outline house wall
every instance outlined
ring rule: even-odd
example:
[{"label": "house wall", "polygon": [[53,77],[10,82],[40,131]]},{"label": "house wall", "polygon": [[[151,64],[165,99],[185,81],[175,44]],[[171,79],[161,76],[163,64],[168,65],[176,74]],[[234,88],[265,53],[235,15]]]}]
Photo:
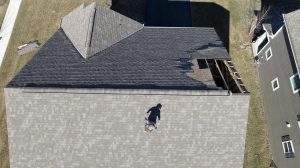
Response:
[{"label": "house wall", "polygon": [[[278,168],[293,168],[300,167],[300,130],[297,122],[297,117],[300,113],[300,98],[298,93],[294,94],[292,88],[290,81],[290,77],[297,72],[291,49],[289,43],[287,33],[284,27],[273,37],[268,40],[270,41],[258,56],[260,63],[258,67],[260,83],[264,106],[265,113],[268,125],[269,137],[273,159]],[[281,136],[285,135],[290,135],[295,151],[295,158],[286,158],[283,150]],[[278,77],[280,89],[274,91],[272,90],[271,81]],[[270,46],[271,48],[273,56],[267,61],[266,58],[265,53]],[[286,125],[286,121],[292,125],[289,129]]]},{"label": "house wall", "polygon": [[[9,147],[11,168],[42,167],[126,167],[164,168],[169,167],[212,168],[243,168],[243,163],[249,101],[249,95],[231,95],[224,91],[162,91],[136,90],[130,91],[126,90],[72,89],[39,89],[5,88],[5,95],[8,127]],[[146,115],[146,111],[158,103],[162,103],[161,119],[158,123],[158,129],[150,133],[144,132],[144,119]]]}]

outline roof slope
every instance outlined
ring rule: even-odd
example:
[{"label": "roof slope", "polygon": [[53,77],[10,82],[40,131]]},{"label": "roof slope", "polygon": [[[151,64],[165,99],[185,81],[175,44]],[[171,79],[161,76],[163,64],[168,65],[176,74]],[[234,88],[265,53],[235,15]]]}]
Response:
[{"label": "roof slope", "polygon": [[300,31],[300,10],[296,10],[296,11],[283,15],[285,22],[285,24],[289,34],[289,38],[295,55],[296,60],[295,60],[298,67],[300,67]]},{"label": "roof slope", "polygon": [[[101,167],[154,168],[243,168],[243,163],[249,103],[249,95],[225,95],[203,96],[203,94],[194,95],[202,91],[174,91],[158,91],[153,94],[151,90],[126,91],[122,89],[110,92],[105,89],[71,89],[67,93],[65,89],[47,89],[10,88],[5,89],[7,113],[9,149],[11,162],[11,167],[17,168],[38,167],[81,167],[96,168]],[[144,120],[147,110],[159,102],[162,106],[161,119],[158,123],[158,129],[150,133],[144,133]]]},{"label": "roof slope", "polygon": [[87,5],[83,4],[81,5],[62,19],[61,27],[64,31],[69,39],[71,40],[75,47],[84,58],[87,58],[102,50],[127,37],[137,31],[141,29],[143,25],[129,18],[102,6],[96,5],[96,3],[91,3],[93,4]]},{"label": "roof slope", "polygon": [[146,27],[136,33],[87,59],[83,59],[66,36],[62,30],[58,30],[39,52],[20,72],[11,82],[8,86],[15,87],[76,87],[81,88],[85,87],[112,88],[148,88],[189,89],[216,89],[208,86],[187,76],[185,73],[190,72],[192,64],[189,61],[194,58],[212,58],[229,59],[229,56],[222,44],[213,28],[162,28]]}]

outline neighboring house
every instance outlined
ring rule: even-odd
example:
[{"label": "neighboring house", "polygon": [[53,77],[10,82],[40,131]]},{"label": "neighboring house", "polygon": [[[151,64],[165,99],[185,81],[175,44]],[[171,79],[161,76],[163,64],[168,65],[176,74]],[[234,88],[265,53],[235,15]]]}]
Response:
[{"label": "neighboring house", "polygon": [[284,21],[284,25],[276,32],[272,32],[272,26],[267,24],[263,25],[265,31],[252,45],[255,58],[259,64],[258,69],[264,106],[269,132],[269,137],[273,159],[273,161],[278,168],[296,168],[300,167],[300,96],[300,81],[299,77],[300,57],[300,32],[300,10],[298,10],[293,12],[283,15]]},{"label": "neighboring house", "polygon": [[296,10],[300,8],[300,1],[298,0],[262,0],[262,8],[260,12],[256,14],[258,14],[258,24],[256,27],[255,34],[254,38],[263,34],[264,32],[262,25],[263,24],[271,24],[271,25],[273,32],[277,32],[282,26],[284,23],[283,14],[289,13]]},{"label": "neighboring house", "polygon": [[[62,19],[61,27],[49,40],[36,55],[16,76],[5,89],[6,108],[10,158],[11,168],[22,167],[146,167],[152,168],[181,167],[194,167],[243,168],[243,163],[249,103],[249,95],[233,65],[227,52],[213,28],[187,27],[147,27],[109,9],[93,3],[89,5],[82,5]],[[150,133],[144,131],[145,118],[147,110],[158,103],[162,103],[161,119],[158,123],[158,129]]]}]

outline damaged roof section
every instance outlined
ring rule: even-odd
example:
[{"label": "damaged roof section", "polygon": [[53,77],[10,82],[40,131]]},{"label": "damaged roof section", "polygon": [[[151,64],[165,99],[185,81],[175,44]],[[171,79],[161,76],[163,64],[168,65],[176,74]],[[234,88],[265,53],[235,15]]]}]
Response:
[{"label": "damaged roof section", "polygon": [[131,19],[109,9],[102,6],[96,5],[96,3],[88,4],[83,4],[81,5],[62,19],[61,27],[74,46],[78,51],[84,58],[88,58],[125,38],[139,30],[144,27],[143,25]]}]

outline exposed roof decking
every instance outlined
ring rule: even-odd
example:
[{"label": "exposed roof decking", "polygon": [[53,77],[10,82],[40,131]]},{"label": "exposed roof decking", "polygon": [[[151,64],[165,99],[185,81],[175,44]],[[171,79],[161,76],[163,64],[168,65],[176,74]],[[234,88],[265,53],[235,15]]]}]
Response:
[{"label": "exposed roof decking", "polygon": [[200,81],[197,81],[184,74],[191,71],[191,63],[188,62],[193,58],[222,59],[231,59],[213,28],[164,28],[146,27],[141,30],[119,42],[87,59],[83,59],[60,28],[38,53],[21,71],[11,82],[8,86],[13,87],[78,87],[82,88],[86,87],[111,88],[130,88],[185,89],[219,89],[217,88],[210,88]]}]

